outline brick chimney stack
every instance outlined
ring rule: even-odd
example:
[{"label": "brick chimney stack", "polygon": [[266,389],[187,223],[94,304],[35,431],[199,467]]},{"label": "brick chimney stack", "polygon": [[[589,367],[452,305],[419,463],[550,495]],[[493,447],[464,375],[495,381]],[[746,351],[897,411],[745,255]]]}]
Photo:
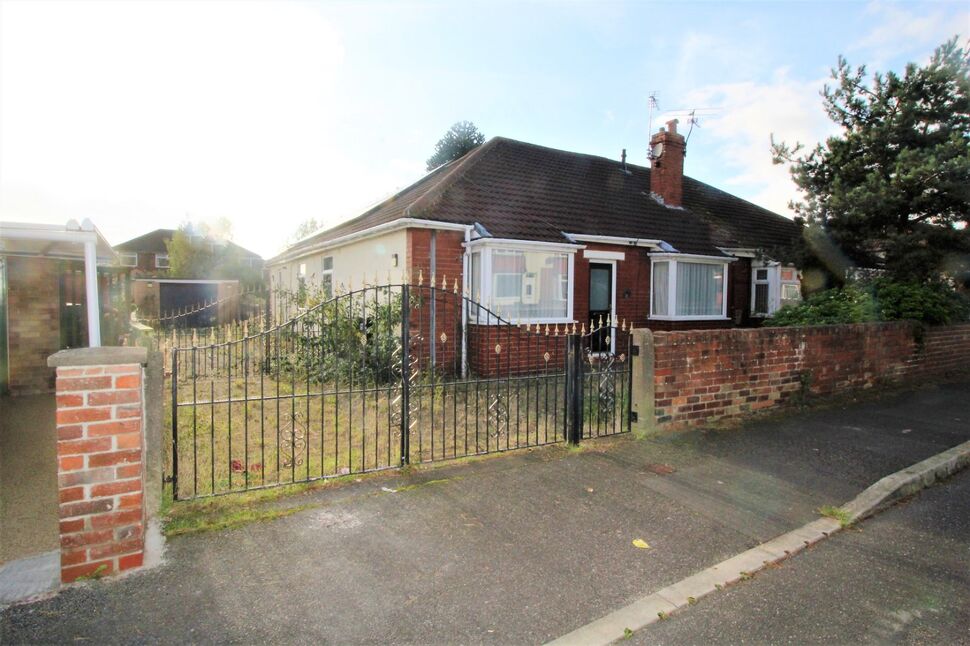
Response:
[{"label": "brick chimney stack", "polygon": [[650,139],[651,160],[651,192],[661,198],[666,205],[677,207],[682,206],[683,182],[683,168],[685,153],[685,138],[676,132],[678,121],[675,119],[667,122],[667,129],[662,128]]}]

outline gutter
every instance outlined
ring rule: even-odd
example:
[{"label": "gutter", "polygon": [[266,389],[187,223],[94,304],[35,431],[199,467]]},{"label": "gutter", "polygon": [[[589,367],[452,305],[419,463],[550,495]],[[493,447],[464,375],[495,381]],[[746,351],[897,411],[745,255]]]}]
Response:
[{"label": "gutter", "polygon": [[575,233],[569,233],[563,232],[563,235],[572,242],[582,242],[644,247],[658,249],[663,249],[666,243],[658,239],[648,239],[617,236],[591,235]]},{"label": "gutter", "polygon": [[334,248],[364,239],[408,228],[431,229],[465,232],[474,226],[415,218],[399,218],[399,219],[315,244],[290,252],[285,252],[265,262],[267,266],[272,266],[304,257],[323,250]]}]

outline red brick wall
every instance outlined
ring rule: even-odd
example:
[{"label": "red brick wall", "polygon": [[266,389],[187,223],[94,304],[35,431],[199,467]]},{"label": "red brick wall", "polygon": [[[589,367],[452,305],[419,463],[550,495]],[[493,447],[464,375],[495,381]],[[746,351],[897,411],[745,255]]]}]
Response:
[{"label": "red brick wall", "polygon": [[432,234],[435,233],[435,272],[436,283],[440,286],[442,278],[446,279],[450,289],[457,278],[460,289],[462,284],[463,253],[464,232],[455,231],[433,231],[429,229],[420,229],[412,228],[407,231],[407,266],[412,283],[416,283],[419,273],[423,276],[424,284],[428,284],[432,273],[430,251]]},{"label": "red brick wall", "polygon": [[731,319],[733,324],[745,326],[751,325],[753,322],[750,316],[751,302],[751,258],[742,258],[728,264],[729,279],[728,286],[728,315]]},{"label": "red brick wall", "polygon": [[469,329],[468,339],[470,367],[475,374],[481,376],[510,376],[562,371],[565,365],[567,342],[563,325],[559,326],[560,335],[555,334],[556,326],[549,326],[548,335],[544,325],[538,331],[534,325],[527,332],[525,327],[505,325],[494,326],[472,325]]},{"label": "red brick wall", "polygon": [[656,424],[667,427],[689,426],[783,405],[792,397],[803,392],[819,395],[850,391],[914,377],[934,377],[966,369],[970,362],[970,324],[929,329],[920,343],[912,323],[899,322],[879,324],[682,332],[661,332],[653,334],[654,354],[654,403]]},{"label": "red brick wall", "polygon": [[[588,244],[586,250],[595,251],[624,252],[624,261],[616,261],[616,305],[617,317],[636,327],[646,327],[652,323],[648,320],[649,306],[650,262],[647,249],[630,246],[616,245]],[[575,254],[574,267],[574,316],[576,320],[589,326],[589,263],[610,262],[586,258],[582,249]]]},{"label": "red brick wall", "polygon": [[57,368],[57,434],[59,506],[61,547],[61,577],[63,582],[71,582],[82,576],[110,574],[140,566],[143,560],[145,519],[143,499],[143,437],[142,366],[137,364]]},{"label": "red brick wall", "polygon": [[7,275],[8,297],[7,309],[8,333],[9,384],[12,394],[24,394],[49,392],[53,389],[54,371],[47,366],[47,357],[60,349],[60,292],[59,283],[60,269],[59,262],[51,259],[16,257],[7,257]]}]

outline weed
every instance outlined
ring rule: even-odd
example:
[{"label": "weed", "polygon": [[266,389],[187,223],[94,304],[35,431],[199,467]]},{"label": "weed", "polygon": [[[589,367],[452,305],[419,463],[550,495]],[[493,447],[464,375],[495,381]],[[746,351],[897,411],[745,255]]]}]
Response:
[{"label": "weed", "polygon": [[89,574],[80,576],[75,579],[77,581],[98,580],[105,576],[107,568],[107,564],[102,564]]},{"label": "weed", "polygon": [[817,510],[821,515],[838,520],[842,528],[845,528],[851,525],[852,521],[850,513],[843,508],[830,505],[826,505],[821,507]]},{"label": "weed", "polygon": [[667,620],[669,617],[668,613],[667,613],[663,611],[659,611],[657,614],[660,620]]},{"label": "weed", "polygon": [[446,483],[456,478],[440,478],[438,479],[434,479],[423,482],[415,483],[399,487],[395,490],[398,492],[402,492],[411,491],[420,488],[433,485]]},{"label": "weed", "polygon": [[697,603],[697,599],[692,596],[687,597],[687,599],[688,605],[693,605]]},{"label": "weed", "polygon": [[281,509],[271,509],[261,510],[245,507],[214,514],[199,514],[171,519],[165,524],[165,534],[170,537],[205,531],[216,531],[235,527],[252,522],[270,520],[285,517],[312,507],[315,505],[303,505]]},{"label": "weed", "polygon": [[622,639],[626,640],[631,638],[634,634],[634,631],[629,628],[624,628],[624,631]]}]

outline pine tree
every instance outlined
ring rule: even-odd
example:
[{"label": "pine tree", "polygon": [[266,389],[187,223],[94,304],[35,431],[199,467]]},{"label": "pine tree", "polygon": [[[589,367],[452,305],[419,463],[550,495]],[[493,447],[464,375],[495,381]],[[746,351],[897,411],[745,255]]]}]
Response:
[{"label": "pine tree", "polygon": [[471,121],[461,121],[453,125],[437,143],[435,147],[435,153],[426,162],[428,171],[461,157],[485,142],[485,137]]},{"label": "pine tree", "polygon": [[882,269],[894,279],[924,281],[967,271],[970,248],[970,107],[970,57],[954,38],[938,48],[925,66],[908,63],[902,76],[892,72],[868,77],[865,66],[853,69],[841,55],[832,74],[834,85],[825,87],[822,93],[824,109],[831,120],[839,126],[841,132],[799,157],[802,146],[771,143],[775,163],[791,163],[791,173],[804,198],[791,206],[807,225],[804,252],[815,256],[840,283],[848,266]]}]

